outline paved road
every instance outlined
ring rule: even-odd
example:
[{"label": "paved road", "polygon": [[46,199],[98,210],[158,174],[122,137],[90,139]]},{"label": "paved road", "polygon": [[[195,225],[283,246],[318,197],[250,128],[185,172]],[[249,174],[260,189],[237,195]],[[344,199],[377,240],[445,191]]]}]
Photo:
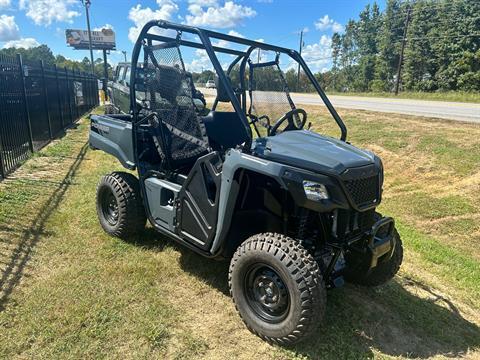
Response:
[{"label": "paved road", "polygon": [[[345,96],[336,96],[332,95],[328,97],[336,108],[341,108],[356,109],[383,112],[421,116],[446,119],[476,123],[480,124],[480,104],[454,102],[432,101],[404,99],[379,98],[369,97]],[[293,93],[292,97],[295,103],[299,104],[318,105],[323,104],[318,95]],[[207,96],[215,95],[215,90],[211,89],[201,89]]]},{"label": "paved road", "polygon": [[[328,96],[334,106],[340,108],[357,109],[382,112],[395,113],[429,117],[471,122],[480,124],[480,104],[454,102],[432,101],[403,99],[377,98],[348,96],[332,96]],[[321,99],[309,94],[292,94],[294,102],[306,104],[321,104]]]}]

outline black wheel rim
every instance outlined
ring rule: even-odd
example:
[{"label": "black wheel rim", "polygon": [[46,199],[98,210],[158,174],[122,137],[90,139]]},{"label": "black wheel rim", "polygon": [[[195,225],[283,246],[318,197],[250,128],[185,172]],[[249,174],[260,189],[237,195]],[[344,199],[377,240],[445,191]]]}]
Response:
[{"label": "black wheel rim", "polygon": [[118,222],[119,216],[119,212],[118,203],[116,198],[111,189],[105,189],[102,193],[101,199],[101,207],[103,216],[108,223],[112,226],[115,226]]},{"label": "black wheel rim", "polygon": [[276,270],[270,266],[265,264],[257,264],[248,270],[245,277],[244,286],[247,302],[256,315],[265,321],[271,323],[278,323],[282,321],[287,317],[290,307],[290,298],[287,286]]}]

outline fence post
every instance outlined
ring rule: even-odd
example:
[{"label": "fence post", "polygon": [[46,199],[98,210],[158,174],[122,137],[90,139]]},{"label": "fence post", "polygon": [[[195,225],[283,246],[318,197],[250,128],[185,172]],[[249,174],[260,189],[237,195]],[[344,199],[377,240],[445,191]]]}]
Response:
[{"label": "fence post", "polygon": [[6,170],[4,166],[3,155],[4,154],[3,150],[2,137],[0,133],[0,179],[5,179],[6,174]]},{"label": "fence post", "polygon": [[59,115],[61,120],[62,130],[64,127],[64,121],[62,108],[60,98],[60,90],[58,73],[58,69],[56,64],[54,64],[54,68],[56,81],[57,89],[57,99],[59,111]]},{"label": "fence post", "polygon": [[52,130],[50,113],[48,103],[49,105],[47,86],[46,82],[45,77],[44,60],[40,60],[40,64],[42,73],[42,77],[44,92],[44,100],[46,112],[48,123],[49,138],[52,139],[53,137]]},{"label": "fence post", "polygon": [[[74,101],[74,105],[76,116],[77,121],[80,117],[79,107],[76,101],[76,97],[75,86],[73,86],[73,91],[74,97],[73,95]],[[74,82],[78,82],[78,73],[74,70],[76,69],[72,69],[73,73],[73,80]],[[83,89],[82,90],[83,92]]]},{"label": "fence post", "polygon": [[[4,164],[4,158],[3,160],[4,152],[2,135],[3,131],[2,127],[0,127],[0,180],[3,179],[5,179],[6,174],[6,170]],[[0,123],[3,122],[3,119],[0,115]],[[0,114],[1,116],[1,112]]]},{"label": "fence post", "polygon": [[69,107],[70,117],[70,122],[72,125],[74,121],[73,117],[71,101],[70,85],[69,82],[68,71],[66,67],[64,67],[65,74],[66,78],[67,91],[67,95]]},{"label": "fence post", "polygon": [[[71,78],[73,94],[73,106],[72,110],[73,116],[77,117],[76,105],[75,96],[75,88],[74,83],[76,78],[75,74],[75,70],[73,67],[71,70],[72,74]],[[74,122],[72,119],[72,123]]]},{"label": "fence post", "polygon": [[29,139],[29,146],[30,150],[32,153],[34,152],[32,131],[29,113],[28,108],[28,103],[26,87],[25,82],[25,78],[23,62],[22,58],[20,54],[17,54],[17,59],[20,69],[20,76],[21,80],[23,97],[24,101],[24,106],[27,126]]}]

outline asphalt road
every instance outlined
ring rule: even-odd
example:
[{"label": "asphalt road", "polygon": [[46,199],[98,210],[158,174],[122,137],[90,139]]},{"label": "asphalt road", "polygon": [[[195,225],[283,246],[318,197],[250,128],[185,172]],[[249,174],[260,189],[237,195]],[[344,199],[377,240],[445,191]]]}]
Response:
[{"label": "asphalt road", "polygon": [[[363,110],[412,115],[469,122],[480,124],[480,104],[453,102],[434,101],[403,99],[380,98],[368,97],[346,96],[338,96],[332,95],[328,97],[336,108],[358,109]],[[308,94],[293,93],[292,96],[293,101],[298,104],[315,105],[324,105],[318,95]],[[214,96],[216,93],[214,89],[201,89],[207,95]]]},{"label": "asphalt road", "polygon": [[[434,101],[403,99],[345,96],[335,96],[333,95],[328,97],[333,105],[338,108],[359,109],[364,110],[412,115],[453,120],[471,122],[480,124],[480,104],[453,102]],[[321,98],[308,94],[292,94],[294,102],[305,104],[322,104]]]}]

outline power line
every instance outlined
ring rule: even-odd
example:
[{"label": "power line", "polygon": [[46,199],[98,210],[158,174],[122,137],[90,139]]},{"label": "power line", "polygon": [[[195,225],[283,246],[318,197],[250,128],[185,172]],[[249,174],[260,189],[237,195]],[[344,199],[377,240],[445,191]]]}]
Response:
[{"label": "power line", "polygon": [[309,59],[304,61],[308,62],[319,61],[324,60],[328,60],[333,59],[333,56],[326,56],[324,57],[319,57],[307,58]]},{"label": "power line", "polygon": [[[427,40],[448,39],[454,39],[471,38],[480,37],[480,33],[477,33],[473,34],[456,35],[438,36],[434,36],[414,37],[406,37],[406,42],[410,41]],[[404,40],[400,39],[393,42],[391,43],[393,44],[397,44],[402,42]]]}]

